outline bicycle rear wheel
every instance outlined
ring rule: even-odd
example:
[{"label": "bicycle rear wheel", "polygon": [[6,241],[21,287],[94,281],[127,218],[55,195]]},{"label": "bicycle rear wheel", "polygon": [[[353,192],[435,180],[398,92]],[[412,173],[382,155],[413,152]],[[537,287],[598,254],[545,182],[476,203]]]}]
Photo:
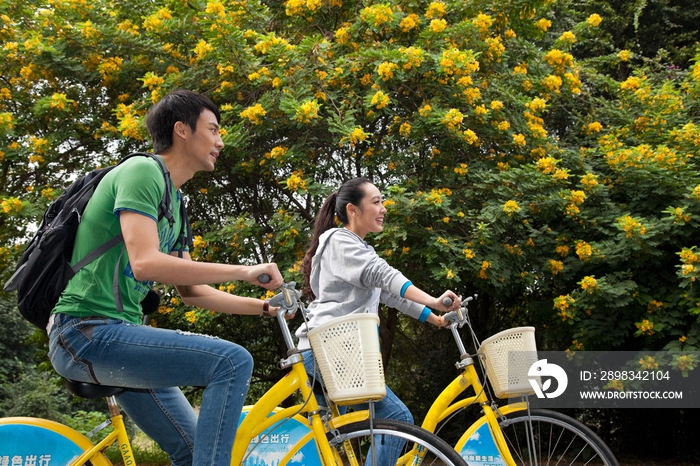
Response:
[{"label": "bicycle rear wheel", "polygon": [[618,462],[609,447],[590,428],[570,417],[554,411],[539,409],[532,409],[529,417],[526,411],[511,412],[499,422],[508,446],[516,464],[527,466],[533,465],[588,466],[618,466]]},{"label": "bicycle rear wheel", "polygon": [[[466,466],[465,462],[457,452],[447,443],[433,434],[415,425],[393,420],[381,419],[372,419],[372,435],[375,447],[380,444],[384,449],[394,446],[401,451],[397,465],[414,464],[429,465],[433,466],[444,465]],[[338,427],[337,432],[332,432],[328,434],[329,441],[337,453],[336,457],[345,465],[372,465],[372,455],[370,451],[370,424],[369,420]],[[417,455],[423,455],[422,461],[412,463]],[[376,466],[386,466],[384,463]]]}]

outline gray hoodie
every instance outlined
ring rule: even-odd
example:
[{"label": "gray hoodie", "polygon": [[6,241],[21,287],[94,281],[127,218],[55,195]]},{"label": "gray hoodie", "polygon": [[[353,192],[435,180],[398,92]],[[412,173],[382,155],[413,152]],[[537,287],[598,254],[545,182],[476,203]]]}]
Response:
[{"label": "gray hoodie", "polygon": [[318,250],[312,259],[310,281],[311,288],[316,298],[308,307],[308,330],[306,323],[296,331],[300,350],[311,349],[306,332],[334,318],[353,313],[371,312],[377,314],[379,302],[417,319],[427,316],[424,312],[425,306],[401,297],[402,291],[410,281],[401,273],[377,255],[374,249],[354,233],[344,228],[337,228],[326,231],[320,236]]}]

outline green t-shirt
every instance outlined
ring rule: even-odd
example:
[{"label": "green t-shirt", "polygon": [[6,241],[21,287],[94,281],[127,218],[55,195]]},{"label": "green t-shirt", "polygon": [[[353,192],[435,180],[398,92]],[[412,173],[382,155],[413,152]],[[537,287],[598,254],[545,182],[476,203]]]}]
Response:
[{"label": "green t-shirt", "polygon": [[[157,221],[158,209],[165,187],[164,176],[156,161],[150,158],[137,156],[126,161],[109,172],[99,184],[86,207],[77,234],[71,264],[76,263],[94,249],[120,233],[119,213],[123,210],[137,212]],[[52,313],[63,313],[79,317],[98,316],[120,319],[134,323],[140,323],[142,319],[141,301],[154,283],[135,280],[125,247],[120,263],[119,285],[124,309],[122,313],[117,312],[112,286],[115,267],[123,248],[123,241],[109,250],[81,269],[69,282]],[[180,214],[181,194],[172,187],[172,210],[175,220],[172,228],[164,217],[158,224],[161,252],[168,253],[180,245],[176,244],[182,221]]]}]

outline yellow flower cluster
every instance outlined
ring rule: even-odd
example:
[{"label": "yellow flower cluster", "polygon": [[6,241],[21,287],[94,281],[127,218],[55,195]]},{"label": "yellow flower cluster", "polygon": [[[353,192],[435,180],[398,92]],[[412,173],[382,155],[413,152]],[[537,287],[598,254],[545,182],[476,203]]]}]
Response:
[{"label": "yellow flower cluster", "polygon": [[586,195],[583,191],[575,190],[571,190],[568,199],[570,203],[577,205],[581,205],[584,201],[586,199]]},{"label": "yellow flower cluster", "polygon": [[516,75],[527,75],[528,72],[526,63],[522,63],[520,64],[515,66],[513,70],[513,74]]},{"label": "yellow flower cluster", "polygon": [[172,19],[172,12],[168,8],[164,7],[154,13],[148,16],[144,19],[143,26],[147,31],[155,31],[163,28],[164,24],[162,23],[167,20]]},{"label": "yellow flower cluster", "polygon": [[617,55],[618,59],[622,62],[628,62],[633,56],[632,52],[628,50],[621,50]]},{"label": "yellow flower cluster", "polygon": [[297,110],[295,115],[294,120],[305,124],[317,119],[319,117],[318,113],[320,109],[320,105],[316,99],[308,100],[302,103]]},{"label": "yellow flower cluster", "polygon": [[567,43],[572,44],[576,42],[576,37],[574,33],[570,31],[565,31],[559,38],[558,40],[562,42],[566,42]]},{"label": "yellow flower cluster", "polygon": [[197,60],[202,60],[205,56],[214,51],[214,47],[205,40],[201,39],[195,47],[194,52]]},{"label": "yellow flower cluster", "polygon": [[544,174],[549,174],[555,172],[558,161],[552,157],[544,157],[539,159],[536,163],[536,169],[540,172]]},{"label": "yellow flower cluster", "polygon": [[[140,129],[140,120],[138,116],[130,112],[125,112],[121,118],[119,118],[119,122],[118,129],[125,137],[139,140],[143,140],[144,138]],[[118,107],[118,114],[119,112],[119,107],[124,107],[130,109],[131,106],[125,106],[121,103]]]},{"label": "yellow flower cluster", "polygon": [[481,267],[478,274],[478,277],[482,279],[487,279],[488,275],[486,271],[491,267],[491,263],[488,261],[482,261]]},{"label": "yellow flower cluster", "polygon": [[539,97],[534,97],[533,100],[527,103],[526,106],[530,110],[535,113],[542,111],[546,108],[547,104],[545,100]]},{"label": "yellow flower cluster", "polygon": [[442,120],[442,122],[449,130],[454,131],[458,129],[461,124],[463,120],[463,115],[458,109],[452,108],[445,115]]},{"label": "yellow flower cluster", "polygon": [[640,358],[638,362],[640,366],[640,369],[645,370],[653,370],[658,368],[659,366],[658,362],[651,356],[646,356],[641,358]]},{"label": "yellow flower cluster", "polygon": [[513,142],[518,146],[524,147],[526,144],[526,139],[524,135],[520,133],[513,135]]},{"label": "yellow flower cluster", "polygon": [[562,261],[560,261],[551,259],[548,261],[550,272],[551,270],[552,275],[555,275],[560,272],[564,270],[564,265]]},{"label": "yellow flower cluster", "polygon": [[261,40],[254,46],[255,51],[262,54],[267,54],[272,47],[279,46],[283,46],[286,50],[290,50],[294,48],[287,40],[278,37],[271,33],[270,35],[266,36]]},{"label": "yellow flower cluster", "polygon": [[260,103],[255,105],[251,106],[240,112],[240,117],[247,119],[255,125],[259,125],[263,123],[263,118],[267,113]]},{"label": "yellow flower cluster", "polygon": [[443,17],[446,13],[446,5],[442,2],[431,2],[425,14],[426,18],[430,19]]},{"label": "yellow flower cluster", "polygon": [[287,153],[288,149],[286,146],[276,146],[269,152],[265,153],[265,158],[269,158],[281,160],[283,156]]},{"label": "yellow flower cluster", "polygon": [[360,18],[366,23],[378,27],[390,22],[395,18],[391,7],[387,4],[376,4],[363,8],[360,13]]},{"label": "yellow flower cluster", "polygon": [[425,53],[421,48],[412,46],[407,48],[400,48],[399,50],[405,58],[406,62],[404,63],[402,68],[407,71],[416,68],[420,67],[424,59]]},{"label": "yellow flower cluster", "polygon": [[569,251],[569,247],[566,245],[558,245],[555,250],[561,257],[565,257],[568,256]]},{"label": "yellow flower cluster", "polygon": [[68,104],[73,102],[73,100],[68,99],[65,93],[54,93],[51,98],[50,107],[59,110],[64,110]]},{"label": "yellow flower cluster", "polygon": [[414,14],[410,14],[403,18],[399,25],[401,31],[406,32],[410,31],[410,30],[415,28],[420,25],[420,19],[418,15]]},{"label": "yellow flower cluster", "polygon": [[685,354],[683,355],[678,355],[674,356],[674,364],[677,369],[682,372],[685,377],[687,375],[687,371],[696,369],[697,362],[694,355],[690,354]]},{"label": "yellow flower cluster", "polygon": [[474,133],[474,131],[470,129],[466,129],[462,134],[462,139],[466,141],[468,144],[473,145],[477,145],[479,144],[479,140],[478,136]]},{"label": "yellow flower cluster", "polygon": [[571,66],[573,63],[573,56],[570,54],[557,49],[551,49],[548,53],[544,55],[543,59],[554,69],[557,74],[562,74],[566,68]]},{"label": "yellow flower cluster", "polygon": [[447,22],[443,19],[433,19],[430,24],[429,27],[430,30],[435,33],[439,33],[443,31],[447,28]]},{"label": "yellow flower cluster", "polygon": [[572,307],[575,301],[571,296],[567,294],[558,297],[554,299],[554,306],[558,311],[558,315],[561,317],[562,321],[572,320],[575,316],[575,311]]},{"label": "yellow flower cluster", "polygon": [[383,62],[378,66],[377,71],[379,75],[383,81],[387,81],[394,77],[394,72],[398,67],[397,63],[387,62]]},{"label": "yellow flower cluster", "polygon": [[629,215],[625,215],[617,219],[617,223],[625,232],[627,238],[630,238],[634,235],[638,234],[641,236],[645,235],[646,229],[639,220],[634,218]]},{"label": "yellow flower cluster", "polygon": [[590,294],[594,292],[598,287],[597,280],[592,276],[586,276],[579,282],[582,289]]},{"label": "yellow flower cluster", "polygon": [[463,163],[462,163],[457,167],[456,167],[453,169],[456,174],[462,176],[466,175],[468,171],[468,167],[467,164]]},{"label": "yellow flower cluster", "polygon": [[500,61],[500,57],[505,51],[505,46],[503,45],[501,36],[492,37],[486,38],[485,42],[488,46],[485,56],[490,60],[496,61]]},{"label": "yellow flower cluster", "polygon": [[543,18],[534,23],[534,24],[536,28],[542,30],[540,31],[546,32],[552,24],[550,20]]},{"label": "yellow flower cluster", "polygon": [[627,90],[636,91],[641,87],[643,80],[636,76],[632,76],[620,84],[620,88],[623,90]]},{"label": "yellow flower cluster", "polygon": [[596,133],[602,131],[603,127],[601,123],[596,121],[596,122],[589,123],[586,128],[586,130],[587,134],[591,134]]},{"label": "yellow flower cluster", "polygon": [[399,134],[404,137],[409,137],[411,133],[411,126],[409,123],[405,122],[400,125],[399,132]]},{"label": "yellow flower cluster", "polygon": [[472,23],[479,31],[482,36],[488,34],[489,29],[493,24],[493,20],[491,16],[481,13],[476,16],[476,17],[472,19]]},{"label": "yellow flower cluster", "polygon": [[596,13],[592,14],[591,14],[587,20],[587,22],[590,26],[595,27],[599,26],[602,21],[602,19],[600,15]]},{"label": "yellow flower cluster", "polygon": [[521,209],[515,200],[509,200],[504,204],[503,209],[503,211],[510,216],[514,213],[519,212]]},{"label": "yellow flower cluster", "polygon": [[370,104],[378,109],[382,109],[386,107],[390,100],[389,96],[382,91],[377,91],[373,96],[371,100]]},{"label": "yellow flower cluster", "polygon": [[8,197],[10,198],[3,199],[1,205],[3,212],[7,214],[11,214],[19,212],[23,209],[25,205],[23,204],[21,200],[15,197]]},{"label": "yellow flower cluster", "polygon": [[360,142],[364,141],[367,139],[368,135],[363,129],[359,127],[355,127],[351,133],[349,137],[349,138],[351,145],[355,146],[356,145]]},{"label": "yellow flower cluster", "polygon": [[580,260],[587,261],[592,256],[593,252],[592,247],[587,242],[583,241],[578,241],[575,246],[575,250]]},{"label": "yellow flower cluster", "polygon": [[207,13],[215,15],[222,19],[226,16],[225,12],[225,8],[223,4],[218,1],[212,1],[207,3],[205,11]]},{"label": "yellow flower cluster", "polygon": [[635,323],[635,325],[640,333],[646,335],[652,335],[655,333],[654,328],[654,323],[647,319],[645,319],[640,322]]},{"label": "yellow flower cluster", "polygon": [[305,180],[304,180],[300,171],[295,171],[287,178],[286,182],[287,186],[291,191],[295,192],[301,190],[306,190],[307,185]]},{"label": "yellow flower cluster", "polygon": [[548,91],[556,93],[560,93],[560,90],[563,83],[561,77],[554,75],[549,75],[541,80],[541,83]]},{"label": "yellow flower cluster", "polygon": [[673,215],[674,219],[674,223],[678,224],[679,223],[686,223],[690,222],[691,218],[691,216],[686,213],[682,207],[677,207],[672,209],[671,214]]}]

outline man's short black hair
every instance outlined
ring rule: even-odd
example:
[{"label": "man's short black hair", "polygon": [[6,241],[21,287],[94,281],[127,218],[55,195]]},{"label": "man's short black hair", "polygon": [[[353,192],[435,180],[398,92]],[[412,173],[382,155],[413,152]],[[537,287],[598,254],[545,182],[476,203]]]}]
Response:
[{"label": "man's short black hair", "polygon": [[173,129],[176,122],[181,121],[189,126],[193,132],[196,131],[196,124],[202,112],[207,109],[214,113],[219,124],[220,122],[220,113],[217,106],[206,96],[186,89],[176,89],[164,97],[150,109],[146,118],[146,125],[151,136],[155,153],[159,153],[171,147],[173,142]]}]

